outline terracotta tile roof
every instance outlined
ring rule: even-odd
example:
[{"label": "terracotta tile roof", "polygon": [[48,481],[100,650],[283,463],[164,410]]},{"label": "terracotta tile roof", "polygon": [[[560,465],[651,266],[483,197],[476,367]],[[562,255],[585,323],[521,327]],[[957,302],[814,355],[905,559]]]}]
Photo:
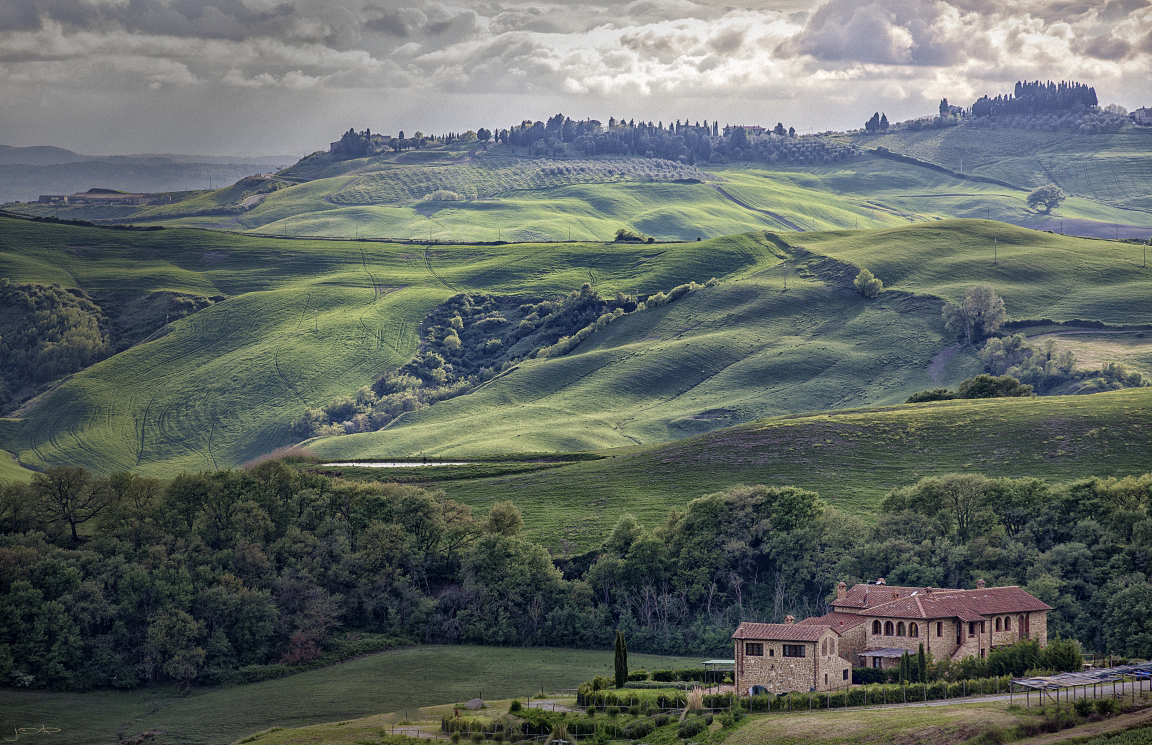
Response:
[{"label": "terracotta tile roof", "polygon": [[898,598],[907,597],[917,592],[922,593],[925,588],[886,585],[858,584],[847,590],[844,598],[833,601],[832,605],[837,608],[853,608],[864,609],[892,601],[894,592]]},{"label": "terracotta tile roof", "polygon": [[840,633],[844,632],[867,622],[867,617],[853,613],[848,613],[833,611],[819,617],[811,617],[797,623],[801,625],[810,625],[827,626]]},{"label": "terracotta tile roof", "polygon": [[978,621],[989,615],[1051,610],[1052,608],[1021,588],[1015,586],[965,590],[934,590],[930,595],[924,592],[870,607],[867,612],[870,616],[923,619],[942,618],[958,618],[964,621]]},{"label": "terracotta tile roof", "polygon": [[788,641],[802,641],[813,642],[818,641],[830,630],[829,626],[808,624],[773,624],[742,622],[732,636],[733,639],[773,640]]}]

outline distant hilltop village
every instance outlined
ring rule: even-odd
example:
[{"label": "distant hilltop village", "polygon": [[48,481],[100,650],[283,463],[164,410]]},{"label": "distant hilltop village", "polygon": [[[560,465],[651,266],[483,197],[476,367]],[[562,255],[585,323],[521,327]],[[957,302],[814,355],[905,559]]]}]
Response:
[{"label": "distant hilltop village", "polygon": [[38,202],[43,204],[92,205],[144,205],[170,203],[174,200],[170,194],[156,194],[130,193],[109,189],[93,188],[86,192],[67,195],[39,195]]}]

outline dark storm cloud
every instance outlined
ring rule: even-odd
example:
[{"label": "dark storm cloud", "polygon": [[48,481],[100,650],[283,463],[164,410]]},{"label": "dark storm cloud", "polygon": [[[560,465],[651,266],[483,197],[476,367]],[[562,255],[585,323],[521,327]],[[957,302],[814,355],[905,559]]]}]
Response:
[{"label": "dark storm cloud", "polygon": [[943,66],[965,61],[975,52],[980,39],[970,33],[974,19],[967,19],[947,3],[925,0],[830,0],[814,13],[801,33],[778,49],[784,55],[806,54],[818,60],[859,62],[898,65]]},{"label": "dark storm cloud", "polygon": [[1097,59],[1113,61],[1125,59],[1133,51],[1133,45],[1126,40],[1117,38],[1110,34],[1101,34],[1089,39],[1084,43],[1076,45],[1077,50],[1086,55]]},{"label": "dark storm cloud", "polygon": [[131,0],[125,3],[83,3],[72,0],[4,0],[5,11],[0,11],[0,31],[41,29],[43,22],[56,22],[69,31],[94,31],[118,29],[134,32],[191,38],[218,38],[236,40],[255,37],[297,36],[294,24],[300,17],[293,5],[283,3],[260,9],[249,8],[240,0],[176,0],[170,3],[159,0]]}]

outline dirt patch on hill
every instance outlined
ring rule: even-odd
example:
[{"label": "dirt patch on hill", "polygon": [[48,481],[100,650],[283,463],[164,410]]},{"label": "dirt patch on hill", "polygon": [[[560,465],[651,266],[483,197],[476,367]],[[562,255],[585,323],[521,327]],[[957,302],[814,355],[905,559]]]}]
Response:
[{"label": "dirt patch on hill", "polygon": [[934,384],[939,385],[948,363],[959,350],[961,345],[956,343],[941,350],[933,359],[930,363],[927,369],[929,375]]}]

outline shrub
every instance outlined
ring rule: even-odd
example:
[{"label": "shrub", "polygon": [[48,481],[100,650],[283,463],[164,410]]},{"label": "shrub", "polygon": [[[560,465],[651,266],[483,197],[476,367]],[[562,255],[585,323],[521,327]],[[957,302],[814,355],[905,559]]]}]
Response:
[{"label": "shrub", "polygon": [[689,719],[682,723],[678,730],[677,735],[680,739],[685,740],[694,737],[702,732],[706,729],[707,725],[702,717],[698,717]]},{"label": "shrub", "polygon": [[513,713],[521,711],[522,705],[519,700],[514,699],[510,703],[509,708],[509,712]]},{"label": "shrub", "polygon": [[617,717],[621,712],[620,708],[616,706],[609,706],[605,709],[605,713],[610,717]]},{"label": "shrub", "polygon": [[1105,717],[1110,716],[1116,712],[1116,700],[1109,698],[1102,698],[1095,701],[1096,712]]},{"label": "shrub", "polygon": [[1073,703],[1076,714],[1082,717],[1088,717],[1092,712],[1094,708],[1094,703],[1091,699],[1085,698],[1079,698]]},{"label": "shrub", "polygon": [[880,294],[883,290],[883,284],[881,280],[873,275],[868,269],[862,269],[854,280],[854,284],[858,292],[869,298],[874,298]]},{"label": "shrub", "polygon": [[649,719],[641,719],[628,724],[624,729],[624,734],[627,739],[636,740],[645,737],[655,731],[655,725],[653,721]]},{"label": "shrub", "polygon": [[675,678],[675,673],[671,670],[656,670],[651,673],[652,680],[659,682],[672,682]]}]

